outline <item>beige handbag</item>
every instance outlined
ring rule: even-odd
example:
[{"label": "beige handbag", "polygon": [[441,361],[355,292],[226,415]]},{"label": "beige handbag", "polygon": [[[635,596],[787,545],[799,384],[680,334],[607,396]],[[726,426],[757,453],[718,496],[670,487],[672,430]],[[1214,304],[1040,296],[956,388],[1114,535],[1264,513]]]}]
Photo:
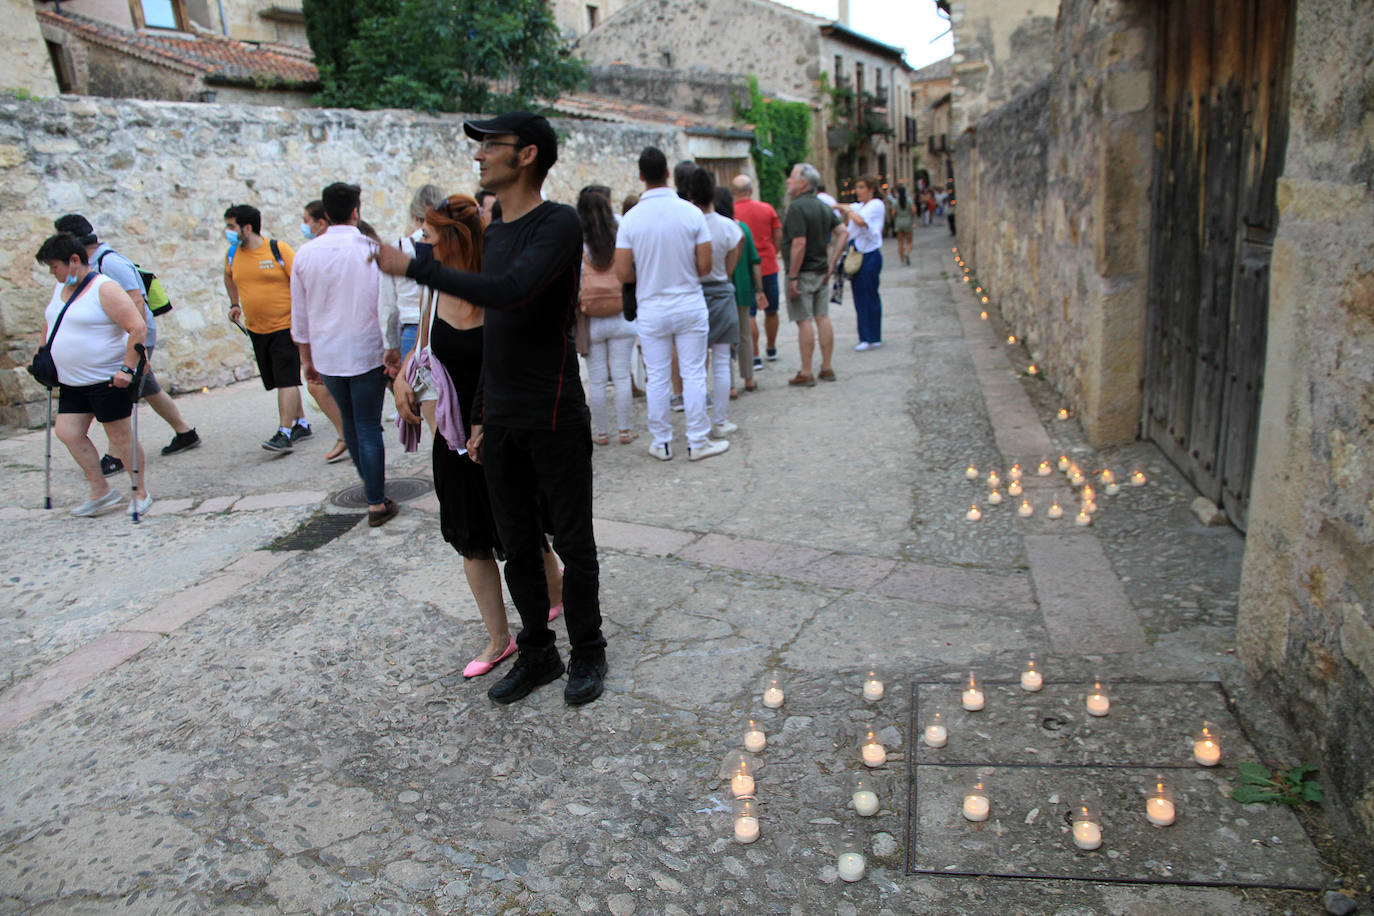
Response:
[{"label": "beige handbag", "polygon": [[853,276],[861,270],[865,255],[851,244],[842,261],[842,268],[845,274],[849,276]]}]

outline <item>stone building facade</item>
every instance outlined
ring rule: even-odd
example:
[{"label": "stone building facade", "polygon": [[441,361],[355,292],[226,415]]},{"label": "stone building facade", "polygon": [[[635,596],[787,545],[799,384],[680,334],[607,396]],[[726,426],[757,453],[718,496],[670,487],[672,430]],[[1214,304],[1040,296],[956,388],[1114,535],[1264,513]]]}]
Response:
[{"label": "stone building facade", "polygon": [[953,165],[951,156],[952,116],[952,60],[947,58],[928,65],[910,75],[910,114],[904,127],[910,138],[921,168],[926,170],[935,184],[942,186],[953,177]]},{"label": "stone building facade", "polygon": [[[575,50],[595,67],[673,73],[690,81],[709,75],[755,76],[763,92],[782,101],[804,101],[812,108],[812,157],[826,179],[838,185],[853,178],[862,165],[864,171],[884,170],[891,177],[910,181],[911,163],[898,128],[909,114],[909,66],[903,61],[901,51],[850,30],[841,24],[792,9],[767,0],[636,0],[579,40]],[[861,90],[855,104],[837,119],[828,86]],[[876,123],[880,131],[856,133],[853,129],[864,123]],[[843,176],[835,172],[843,152],[850,153]],[[872,97],[866,106],[858,104],[864,91]]]},{"label": "stone building facade", "polygon": [[188,34],[209,34],[242,41],[286,44],[309,50],[300,0],[63,0],[60,4],[47,0],[37,0],[27,5],[33,8],[65,13],[131,31],[143,29],[176,31]]},{"label": "stone building facade", "polygon": [[[239,332],[226,321],[226,301],[221,279],[225,248],[221,213],[232,203],[251,203],[263,211],[265,233],[298,244],[301,207],[333,180],[352,180],[363,185],[362,215],[386,238],[409,230],[408,205],[414,190],[426,182],[471,193],[477,186],[472,144],[461,133],[462,115],[430,116],[408,112],[299,109],[64,97],[45,101],[0,98],[0,239],[0,423],[30,425],[43,422],[43,394],[24,370],[42,337],[42,308],[53,282],[32,256],[51,231],[53,218],[67,212],[85,213],[103,239],[161,276],[176,307],[159,322],[159,376],[174,392],[222,384],[255,374],[251,352]],[[641,187],[636,161],[643,146],[658,145],[672,158],[689,158],[694,141],[685,128],[667,124],[555,119],[561,137],[560,158],[545,187],[550,199],[572,203],[581,187],[595,182],[610,185],[616,198]]]},{"label": "stone building facade", "polygon": [[[1248,534],[1236,639],[1247,670],[1279,704],[1309,745],[1335,803],[1326,808],[1367,842],[1374,834],[1374,410],[1374,197],[1367,164],[1374,159],[1367,101],[1374,96],[1374,20],[1339,0],[1223,0],[1201,5],[1177,0],[1064,0],[1012,27],[985,18],[987,3],[954,1],[954,116],[960,252],[1038,364],[1098,445],[1149,437],[1205,492],[1215,485],[1218,501]],[[1042,40],[1045,14],[1053,17],[1052,44],[1041,60],[1008,60],[1019,42]]]},{"label": "stone building facade", "polygon": [[550,0],[550,7],[560,34],[565,40],[575,40],[596,28],[627,5],[630,0]]},{"label": "stone building facade", "polygon": [[5,36],[5,53],[0,56],[0,90],[9,90],[37,96],[53,96],[59,91],[49,59],[49,53],[34,15],[31,0],[0,0],[0,24]]}]

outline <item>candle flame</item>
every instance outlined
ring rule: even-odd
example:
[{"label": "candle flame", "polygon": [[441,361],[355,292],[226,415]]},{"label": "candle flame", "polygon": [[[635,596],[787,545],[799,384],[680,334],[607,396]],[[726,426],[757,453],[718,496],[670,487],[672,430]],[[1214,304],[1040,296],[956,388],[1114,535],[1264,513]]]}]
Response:
[{"label": "candle flame", "polygon": [[1013,335],[1009,335],[1007,339],[1008,344],[1015,344],[1017,338]]}]

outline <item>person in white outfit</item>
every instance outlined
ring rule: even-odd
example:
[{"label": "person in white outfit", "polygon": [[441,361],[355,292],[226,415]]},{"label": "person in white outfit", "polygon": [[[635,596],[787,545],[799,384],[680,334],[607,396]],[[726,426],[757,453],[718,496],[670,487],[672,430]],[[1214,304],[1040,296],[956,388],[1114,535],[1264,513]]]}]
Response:
[{"label": "person in white outfit", "polygon": [[639,436],[630,426],[633,406],[630,365],[637,333],[635,323],[625,319],[621,287],[613,267],[617,222],[607,191],[598,186],[588,186],[580,192],[577,205],[585,240],[581,280],[579,310],[585,322],[587,338],[585,355],[588,369],[588,397],[593,441],[599,445],[609,444],[609,423],[606,385],[608,380],[613,383],[619,443],[627,445]]},{"label": "person in white outfit", "polygon": [[712,269],[702,280],[703,293],[707,299],[709,318],[708,344],[710,360],[712,398],[710,407],[711,429],[712,438],[723,438],[739,428],[728,419],[731,372],[730,362],[732,347],[738,343],[740,334],[734,287],[731,278],[740,255],[743,243],[743,232],[735,222],[715,212],[715,183],[713,175],[704,169],[698,169],[688,180],[688,190],[692,203],[702,210],[712,237]]},{"label": "person in white outfit", "polygon": [[637,205],[623,216],[617,235],[614,265],[621,283],[636,283],[637,327],[647,375],[648,427],[653,440],[648,452],[660,460],[671,460],[673,434],[669,404],[672,354],[676,346],[682,380],[689,461],[724,453],[729,447],[728,439],[709,440],[710,422],[706,409],[705,360],[709,326],[708,311],[700,280],[711,272],[712,237],[702,211],[667,188],[668,168],[664,153],[648,146],[639,157],[640,176],[646,188]]}]

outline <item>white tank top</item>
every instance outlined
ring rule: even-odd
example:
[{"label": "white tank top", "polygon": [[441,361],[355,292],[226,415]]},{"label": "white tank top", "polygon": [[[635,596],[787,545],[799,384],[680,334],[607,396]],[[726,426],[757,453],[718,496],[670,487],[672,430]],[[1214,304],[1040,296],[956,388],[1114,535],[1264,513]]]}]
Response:
[{"label": "white tank top", "polygon": [[[108,382],[123,364],[127,343],[127,333],[106,315],[99,301],[99,289],[111,279],[94,271],[92,280],[67,310],[53,340],[51,351],[62,385],[82,386]],[[46,327],[50,330],[72,289],[62,284],[57,284],[45,312]]]}]

